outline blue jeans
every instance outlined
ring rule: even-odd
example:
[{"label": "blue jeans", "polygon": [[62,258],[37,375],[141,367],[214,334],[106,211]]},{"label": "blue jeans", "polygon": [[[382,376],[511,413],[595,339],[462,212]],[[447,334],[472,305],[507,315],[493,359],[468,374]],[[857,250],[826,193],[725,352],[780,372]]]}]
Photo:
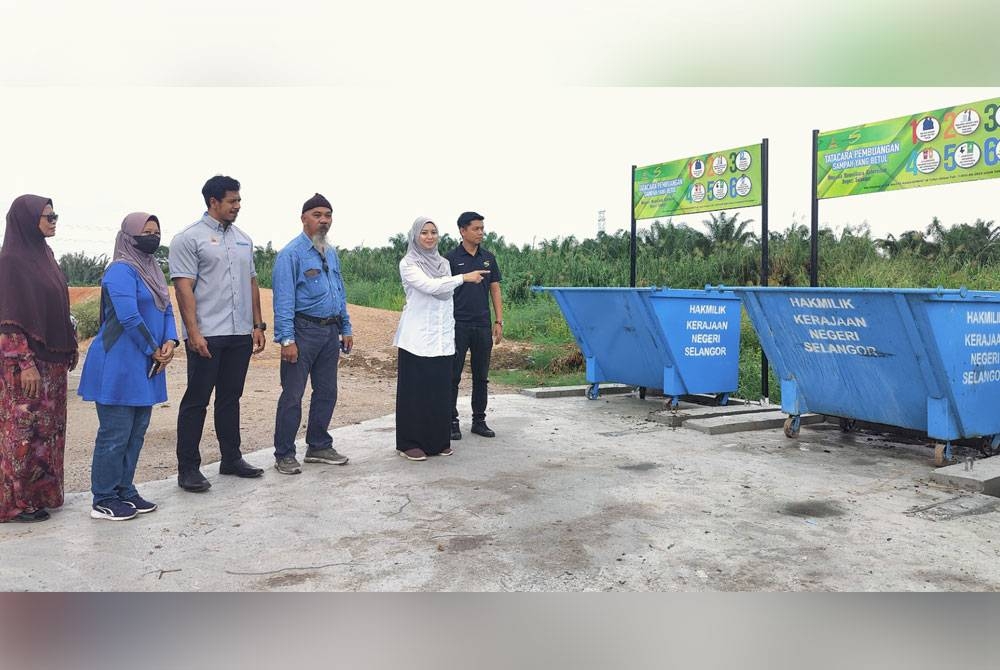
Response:
[{"label": "blue jeans", "polygon": [[96,438],[92,464],[92,490],[94,505],[109,499],[126,499],[138,494],[133,482],[138,459],[151,416],[152,406],[136,406],[108,405],[97,403],[97,412],[100,424]]},{"label": "blue jeans", "polygon": [[294,320],[295,339],[298,351],[297,363],[280,362],[280,378],[282,389],[277,406],[274,439],[276,459],[295,455],[295,439],[301,423],[302,411],[301,405],[307,381],[311,381],[312,391],[306,431],[307,450],[320,450],[333,446],[328,429],[337,400],[338,366],[340,351],[340,332],[337,325],[318,325],[297,317]]}]

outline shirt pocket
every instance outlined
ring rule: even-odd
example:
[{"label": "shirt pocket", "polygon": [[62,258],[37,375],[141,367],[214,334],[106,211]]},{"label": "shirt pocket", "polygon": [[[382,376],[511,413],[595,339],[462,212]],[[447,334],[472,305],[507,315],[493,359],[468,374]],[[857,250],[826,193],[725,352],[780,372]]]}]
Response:
[{"label": "shirt pocket", "polygon": [[317,263],[315,267],[311,266],[304,267],[301,272],[301,284],[304,292],[307,296],[317,298],[323,296],[327,289],[327,277],[322,267]]},{"label": "shirt pocket", "polygon": [[235,271],[240,278],[249,277],[253,266],[253,248],[248,242],[237,241],[234,246],[235,251],[233,256],[235,263]]},{"label": "shirt pocket", "polygon": [[331,287],[331,292],[336,292],[338,288],[342,283],[341,275],[338,269],[331,267],[329,270],[329,280]]}]

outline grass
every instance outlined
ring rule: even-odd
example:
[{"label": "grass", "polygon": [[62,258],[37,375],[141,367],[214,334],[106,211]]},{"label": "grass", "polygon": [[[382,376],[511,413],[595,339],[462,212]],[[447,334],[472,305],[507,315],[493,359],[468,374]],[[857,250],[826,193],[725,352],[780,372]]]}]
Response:
[{"label": "grass", "polygon": [[553,298],[546,294],[523,302],[506,305],[504,311],[504,330],[505,336],[515,340],[529,341],[539,344],[551,344],[562,345],[574,342],[571,332],[558,306]]},{"label": "grass", "polygon": [[96,335],[100,325],[100,298],[89,299],[78,303],[71,308],[71,312],[78,322],[77,327],[77,336],[80,341],[88,339]]},{"label": "grass", "polygon": [[405,299],[400,282],[361,280],[353,281],[345,281],[345,290],[350,303],[371,307],[396,311],[402,311]]},{"label": "grass", "polygon": [[[741,319],[741,335],[739,364],[738,387],[733,396],[750,400],[756,400],[762,397],[761,370],[761,349],[758,336],[744,310]],[[780,386],[772,364],[769,368],[769,399],[774,403],[780,402]]]},{"label": "grass", "polygon": [[587,383],[584,371],[554,374],[540,370],[524,369],[516,370],[490,370],[490,381],[520,388],[526,388],[583,385]]}]

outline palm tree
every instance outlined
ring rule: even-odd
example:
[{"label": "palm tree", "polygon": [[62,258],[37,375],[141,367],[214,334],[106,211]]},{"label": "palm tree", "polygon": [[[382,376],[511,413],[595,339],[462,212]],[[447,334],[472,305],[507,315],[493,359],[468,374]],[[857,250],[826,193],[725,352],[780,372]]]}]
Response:
[{"label": "palm tree", "polygon": [[770,275],[772,283],[782,286],[802,285],[808,281],[810,258],[810,229],[808,225],[793,222],[785,232],[769,230],[770,254]]},{"label": "palm tree", "polygon": [[964,264],[979,264],[987,261],[996,256],[1000,229],[994,227],[994,221],[986,222],[978,218],[973,225],[963,223],[947,228],[942,225],[938,218],[934,217],[927,229],[927,236],[938,246],[943,257],[950,258]]},{"label": "palm tree", "polygon": [[747,230],[747,226],[753,222],[752,218],[742,222],[738,222],[739,213],[728,217],[724,211],[718,214],[710,213],[711,219],[702,222],[708,229],[707,237],[712,248],[731,248],[747,246],[757,241],[757,236],[753,231]]},{"label": "palm tree", "polygon": [[912,256],[932,260],[938,256],[941,248],[940,244],[929,238],[923,232],[910,230],[900,234],[899,239],[889,233],[885,238],[875,240],[876,247],[891,259],[903,256]]},{"label": "palm tree", "polygon": [[408,239],[406,235],[402,233],[397,233],[389,238],[389,244],[392,250],[393,256],[401,257],[405,254],[408,248]]},{"label": "palm tree", "polygon": [[644,245],[653,251],[656,256],[663,257],[671,257],[678,253],[692,256],[703,257],[708,254],[710,244],[708,238],[703,234],[684,225],[677,226],[671,220],[664,224],[657,220],[651,224],[649,230],[643,229],[639,237]]}]

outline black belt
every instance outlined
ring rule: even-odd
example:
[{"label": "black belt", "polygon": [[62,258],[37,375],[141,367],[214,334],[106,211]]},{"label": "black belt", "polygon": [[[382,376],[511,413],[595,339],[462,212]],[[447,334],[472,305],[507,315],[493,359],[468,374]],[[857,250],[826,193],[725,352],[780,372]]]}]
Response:
[{"label": "black belt", "polygon": [[294,316],[316,324],[325,326],[335,324],[342,330],[342,317],[339,315],[325,318],[317,317],[298,312],[296,312]]}]

